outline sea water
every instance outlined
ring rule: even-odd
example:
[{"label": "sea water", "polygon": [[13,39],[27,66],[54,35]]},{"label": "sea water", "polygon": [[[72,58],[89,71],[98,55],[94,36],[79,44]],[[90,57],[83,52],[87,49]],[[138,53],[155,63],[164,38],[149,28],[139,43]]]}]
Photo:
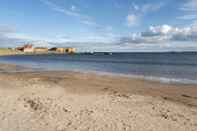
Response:
[{"label": "sea water", "polygon": [[158,80],[162,82],[167,82],[186,83],[197,84],[197,52],[181,52],[177,53],[173,52],[166,53],[98,53],[90,54],[80,53],[71,55],[65,54],[31,55],[4,56],[0,56],[0,63],[8,63],[20,65],[30,67],[35,69],[44,70],[60,70],[90,72],[106,73],[124,75],[152,80]]}]

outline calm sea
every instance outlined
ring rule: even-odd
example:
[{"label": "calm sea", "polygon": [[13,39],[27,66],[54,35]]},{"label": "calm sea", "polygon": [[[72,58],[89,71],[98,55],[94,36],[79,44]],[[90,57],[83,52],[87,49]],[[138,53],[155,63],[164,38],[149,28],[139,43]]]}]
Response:
[{"label": "calm sea", "polygon": [[188,53],[115,53],[111,54],[97,53],[93,55],[91,54],[59,55],[52,54],[48,55],[43,55],[5,56],[0,56],[0,63],[9,63],[32,67],[36,69],[43,70],[63,70],[92,72],[105,73],[109,73],[123,75],[129,75],[129,76],[142,78],[150,80],[158,80],[162,82],[171,82],[182,83],[189,84],[187,83],[197,84],[197,53],[192,52]]}]

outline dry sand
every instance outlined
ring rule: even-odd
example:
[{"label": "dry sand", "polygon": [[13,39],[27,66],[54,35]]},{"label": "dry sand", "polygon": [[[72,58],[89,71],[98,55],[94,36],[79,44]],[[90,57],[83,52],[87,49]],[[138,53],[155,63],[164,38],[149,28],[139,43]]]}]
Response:
[{"label": "dry sand", "polygon": [[16,70],[14,66],[4,65],[0,66],[0,70],[5,72],[0,73],[0,131],[197,131],[197,85],[162,84],[158,82],[154,82],[134,79],[116,76],[98,75],[86,73],[68,72],[57,72],[53,71],[47,72],[40,72],[6,73],[6,69],[12,70]]}]

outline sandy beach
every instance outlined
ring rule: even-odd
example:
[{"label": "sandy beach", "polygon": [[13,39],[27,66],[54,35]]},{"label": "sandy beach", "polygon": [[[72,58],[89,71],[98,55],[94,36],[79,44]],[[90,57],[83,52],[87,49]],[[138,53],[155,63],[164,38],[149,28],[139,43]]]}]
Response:
[{"label": "sandy beach", "polygon": [[58,71],[49,71],[42,72],[36,71],[16,73],[17,72],[8,73],[7,71],[19,71],[23,69],[22,67],[2,64],[0,67],[1,72],[0,75],[0,131],[74,131],[176,131],[197,131],[197,85],[164,84],[156,82],[117,76],[107,75],[99,75],[91,73],[86,73]]}]

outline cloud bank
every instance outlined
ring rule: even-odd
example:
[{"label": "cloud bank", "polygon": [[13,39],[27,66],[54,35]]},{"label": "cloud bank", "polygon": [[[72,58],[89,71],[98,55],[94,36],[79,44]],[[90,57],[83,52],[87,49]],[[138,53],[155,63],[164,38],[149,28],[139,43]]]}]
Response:
[{"label": "cloud bank", "polygon": [[163,43],[164,44],[170,42],[197,42],[197,26],[186,27],[182,28],[174,27],[167,25],[162,25],[160,26],[150,26],[148,30],[143,32],[138,33],[134,33],[127,37],[124,37],[120,39],[120,43],[130,43],[137,44],[141,43],[150,44],[155,43],[159,44]]},{"label": "cloud bank", "polygon": [[60,37],[54,36],[54,39],[37,39],[30,36],[18,33],[14,28],[7,26],[0,26],[0,47],[14,47],[19,46],[25,43],[30,42],[37,46],[45,46],[49,47],[56,46],[66,47],[70,46],[75,47],[81,51],[188,51],[192,50],[193,51],[197,51],[197,26],[183,27],[184,28],[169,26],[171,25],[162,25],[160,26],[150,26],[147,30],[140,32],[136,33],[132,33],[127,36],[122,36],[115,34],[104,34],[100,35],[96,34],[79,36],[62,36]]},{"label": "cloud bank", "polygon": [[15,33],[15,29],[12,27],[5,25],[0,25],[0,46],[3,47],[14,47],[12,46],[17,45],[21,42],[23,42],[24,39],[13,37],[11,36]]}]

